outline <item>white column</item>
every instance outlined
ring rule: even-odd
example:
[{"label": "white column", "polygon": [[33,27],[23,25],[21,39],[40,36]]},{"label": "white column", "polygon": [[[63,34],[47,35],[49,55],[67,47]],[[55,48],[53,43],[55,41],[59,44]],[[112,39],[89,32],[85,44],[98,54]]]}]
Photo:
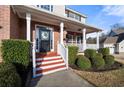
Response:
[{"label": "white column", "polygon": [[72,41],[71,42],[73,46],[73,34],[72,36]]},{"label": "white column", "polygon": [[60,43],[63,44],[63,36],[64,24],[62,21],[60,24]]},{"label": "white column", "polygon": [[28,41],[31,41],[31,14],[30,13],[26,13],[26,29],[27,33],[26,38]]},{"label": "white column", "polygon": [[76,46],[77,44],[77,34],[76,36]]},{"label": "white column", "polygon": [[97,32],[96,45],[97,43],[97,49],[99,49],[99,32]]},{"label": "white column", "polygon": [[86,48],[86,28],[85,28],[82,30],[83,34],[83,52]]}]

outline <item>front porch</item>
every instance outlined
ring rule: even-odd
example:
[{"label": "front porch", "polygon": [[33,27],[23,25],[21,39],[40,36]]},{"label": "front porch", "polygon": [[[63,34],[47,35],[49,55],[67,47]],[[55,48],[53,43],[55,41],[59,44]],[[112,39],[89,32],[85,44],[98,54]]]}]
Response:
[{"label": "front porch", "polygon": [[[32,52],[33,71],[33,75],[34,79],[35,77],[51,73],[61,70],[68,69],[68,48],[64,47],[67,45],[75,45],[79,47],[79,52],[83,52],[86,48],[87,50],[86,39],[86,35],[89,33],[97,32],[97,42],[96,47],[98,50],[99,46],[99,32],[102,30],[83,23],[79,22],[75,20],[70,19],[64,16],[59,16],[52,14],[53,13],[43,11],[33,6],[14,6],[17,13],[19,17],[20,18],[24,20],[25,20],[26,18],[26,22],[24,21],[23,22],[26,26],[26,27],[24,26],[26,36],[26,40],[32,42],[32,47],[33,45]],[[37,57],[36,53],[44,53],[45,51],[46,55],[49,52],[56,52],[57,54],[53,56],[47,57],[47,55],[43,57]],[[56,63],[57,62],[59,63]]]},{"label": "front porch", "polygon": [[[83,41],[84,39],[83,38],[83,33],[75,32],[68,31],[66,37],[65,39],[64,37],[64,45],[69,46],[76,46],[80,49],[79,50],[78,52],[82,52],[86,49],[95,49],[95,50],[99,49],[99,32],[95,32],[97,37],[96,42],[96,44],[93,44],[87,43],[87,39],[85,39],[85,41]],[[86,42],[86,45],[84,45],[86,47],[83,47],[83,43],[84,42]],[[86,38],[87,36],[89,34],[85,34]]]}]

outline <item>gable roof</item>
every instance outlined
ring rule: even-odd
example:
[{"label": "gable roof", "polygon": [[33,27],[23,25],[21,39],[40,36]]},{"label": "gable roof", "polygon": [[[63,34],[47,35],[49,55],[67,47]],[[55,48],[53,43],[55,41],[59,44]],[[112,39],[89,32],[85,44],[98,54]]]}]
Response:
[{"label": "gable roof", "polygon": [[111,30],[114,32],[118,35],[119,34],[124,33],[124,29],[119,29],[117,30]]},{"label": "gable roof", "polygon": [[116,44],[118,40],[118,39],[117,35],[116,37],[107,37],[105,41],[104,40],[104,44]]}]

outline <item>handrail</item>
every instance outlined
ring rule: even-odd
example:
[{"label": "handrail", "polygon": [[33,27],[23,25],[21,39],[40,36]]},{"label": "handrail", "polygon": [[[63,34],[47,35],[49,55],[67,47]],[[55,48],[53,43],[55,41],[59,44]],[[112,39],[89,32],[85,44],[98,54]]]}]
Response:
[{"label": "handrail", "polygon": [[33,69],[33,78],[37,77],[36,76],[36,41],[35,39],[33,43],[32,41],[32,57]]},{"label": "handrail", "polygon": [[58,54],[60,54],[64,61],[66,65],[66,66],[68,70],[68,48],[64,48],[66,47],[62,44],[58,43]]}]

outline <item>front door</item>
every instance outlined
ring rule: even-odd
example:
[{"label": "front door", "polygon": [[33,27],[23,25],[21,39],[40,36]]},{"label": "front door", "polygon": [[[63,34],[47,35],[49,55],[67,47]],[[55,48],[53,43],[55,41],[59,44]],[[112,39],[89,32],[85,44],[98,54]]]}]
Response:
[{"label": "front door", "polygon": [[36,37],[36,48],[37,52],[49,52],[51,49],[51,34],[50,36],[51,31],[52,30],[50,30],[45,27],[39,27],[37,28]]},{"label": "front door", "polygon": [[50,50],[50,30],[45,29],[41,28],[39,29],[40,41],[40,52],[49,52]]}]

